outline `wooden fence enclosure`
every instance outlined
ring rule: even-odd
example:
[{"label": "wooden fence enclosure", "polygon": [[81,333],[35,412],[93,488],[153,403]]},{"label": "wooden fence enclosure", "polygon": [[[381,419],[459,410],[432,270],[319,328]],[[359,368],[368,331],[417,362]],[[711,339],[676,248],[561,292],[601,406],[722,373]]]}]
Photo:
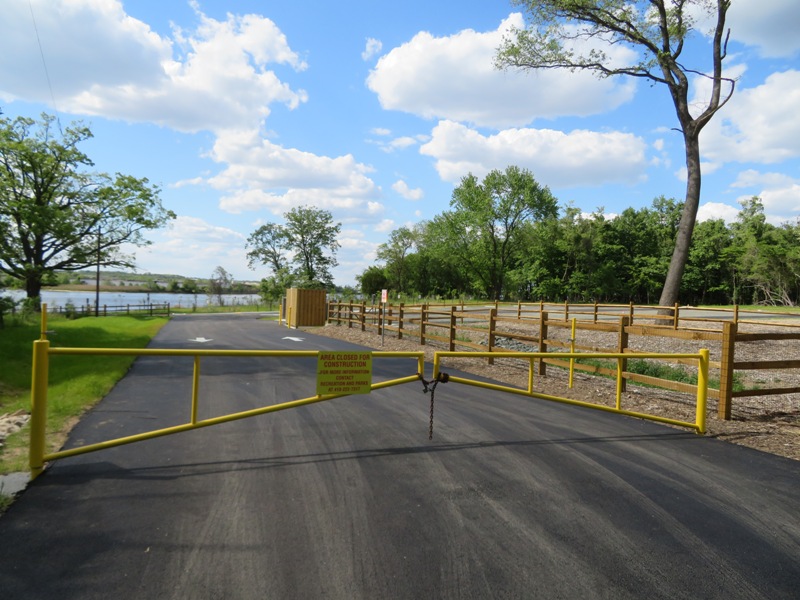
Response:
[{"label": "wooden fence enclosure", "polygon": [[[783,331],[763,332],[739,331],[742,325],[773,325],[754,318],[764,318],[764,313],[749,311],[675,306],[668,309],[650,306],[553,303],[517,304],[498,303],[475,305],[403,305],[372,305],[349,303],[329,303],[327,310],[327,322],[383,333],[384,329],[400,339],[413,339],[422,345],[432,341],[442,344],[450,351],[467,349],[501,353],[509,349],[498,345],[498,339],[511,340],[524,344],[534,352],[570,351],[629,353],[633,360],[637,351],[631,347],[631,338],[670,338],[701,343],[712,352],[711,369],[720,372],[718,389],[709,388],[709,397],[718,399],[718,418],[730,420],[733,398],[740,397],[800,393],[800,387],[782,387],[734,390],[734,374],[750,371],[800,369],[800,360],[761,361],[757,360],[736,361],[736,351],[750,342],[800,340],[800,315],[790,315],[798,319],[798,325],[779,324]],[[696,385],[628,372],[626,359],[622,366],[624,381],[632,381],[681,392],[696,393]],[[579,331],[596,331],[604,333],[615,342],[605,347],[589,346],[579,343]],[[616,376],[616,369],[576,362],[574,368],[589,373]],[[537,370],[540,376],[546,376],[548,364],[569,368],[569,360],[537,359]],[[575,338],[570,338],[573,326],[576,331]],[[565,340],[564,329],[569,331]]]},{"label": "wooden fence enclosure", "polygon": [[292,288],[287,290],[286,301],[286,314],[287,322],[290,327],[307,326],[320,326],[325,324],[326,320],[326,291],[323,289],[306,289]]}]

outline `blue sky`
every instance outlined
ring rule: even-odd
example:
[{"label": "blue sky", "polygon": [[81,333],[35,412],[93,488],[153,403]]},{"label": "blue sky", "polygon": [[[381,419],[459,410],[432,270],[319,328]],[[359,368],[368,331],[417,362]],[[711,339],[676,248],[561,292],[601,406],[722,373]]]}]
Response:
[{"label": "blue sky", "polygon": [[[162,202],[179,216],[167,230],[150,232],[151,246],[135,250],[140,271],[206,277],[219,265],[243,281],[268,276],[266,269],[249,270],[245,256],[246,237],[264,222],[283,223],[282,215],[296,205],[328,209],[342,226],[335,279],[339,285],[354,285],[356,275],[375,262],[375,251],[394,229],[430,219],[448,209],[453,189],[469,171],[479,177],[512,164],[526,168],[565,205],[570,202],[588,214],[602,207],[607,215],[648,205],[659,195],[682,200],[685,186],[683,145],[666,88],[624,78],[598,79],[587,74],[549,71],[538,75],[496,71],[492,66],[494,52],[509,24],[523,25],[519,9],[505,0],[459,1],[309,0],[305,2],[268,1],[96,0],[4,0],[0,32],[0,105],[6,117],[57,113],[63,125],[78,119],[90,125],[95,137],[83,147],[100,171],[147,177],[162,188]],[[726,74],[737,79],[734,98],[700,135],[704,177],[699,218],[735,219],[741,199],[760,195],[770,222],[796,221],[800,214],[800,5],[797,0],[733,0]],[[692,37],[687,58],[697,70],[709,69],[703,27]],[[705,87],[699,84],[692,96],[702,99]]]}]

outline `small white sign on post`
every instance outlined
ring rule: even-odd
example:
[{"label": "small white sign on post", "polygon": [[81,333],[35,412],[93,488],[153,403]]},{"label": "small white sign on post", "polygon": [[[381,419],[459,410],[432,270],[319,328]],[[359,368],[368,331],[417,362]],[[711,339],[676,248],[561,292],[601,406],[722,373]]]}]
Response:
[{"label": "small white sign on post", "polygon": [[384,343],[385,331],[385,317],[386,305],[388,298],[388,289],[382,289],[381,296],[381,300],[380,319],[381,345],[382,347]]}]

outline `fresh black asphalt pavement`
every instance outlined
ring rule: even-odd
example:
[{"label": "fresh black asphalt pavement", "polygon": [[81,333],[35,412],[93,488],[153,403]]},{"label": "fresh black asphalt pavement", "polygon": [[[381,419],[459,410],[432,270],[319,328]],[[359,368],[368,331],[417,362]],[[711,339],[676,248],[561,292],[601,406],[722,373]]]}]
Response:
[{"label": "fresh black asphalt pavement", "polygon": [[[637,419],[451,383],[436,387],[434,437],[428,440],[429,397],[416,382],[55,461],[0,518],[0,597],[12,599],[240,599],[647,598],[800,598],[800,463]],[[189,421],[192,358],[140,357],[127,375],[74,429],[66,446],[82,445]],[[314,359],[217,357],[201,359],[200,419],[315,395]],[[151,347],[314,350],[358,348],[341,341],[281,327],[254,315],[175,316],[153,340]],[[415,374],[417,363],[406,358],[374,359],[376,380]]]}]

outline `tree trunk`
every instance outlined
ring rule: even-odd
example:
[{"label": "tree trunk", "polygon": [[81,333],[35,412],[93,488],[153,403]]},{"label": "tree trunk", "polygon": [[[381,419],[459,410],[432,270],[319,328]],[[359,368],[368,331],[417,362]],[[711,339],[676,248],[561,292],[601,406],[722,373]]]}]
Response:
[{"label": "tree trunk", "polygon": [[[42,288],[41,277],[35,274],[29,274],[25,280],[26,296],[28,300],[40,298],[41,288]],[[33,308],[38,312],[40,309],[40,302],[37,302]]]},{"label": "tree trunk", "polygon": [[666,278],[659,302],[659,306],[673,306],[678,301],[682,279],[687,262],[700,199],[701,183],[701,175],[699,141],[699,131],[684,131],[686,152],[687,182],[685,202],[675,242],[675,246]]}]

